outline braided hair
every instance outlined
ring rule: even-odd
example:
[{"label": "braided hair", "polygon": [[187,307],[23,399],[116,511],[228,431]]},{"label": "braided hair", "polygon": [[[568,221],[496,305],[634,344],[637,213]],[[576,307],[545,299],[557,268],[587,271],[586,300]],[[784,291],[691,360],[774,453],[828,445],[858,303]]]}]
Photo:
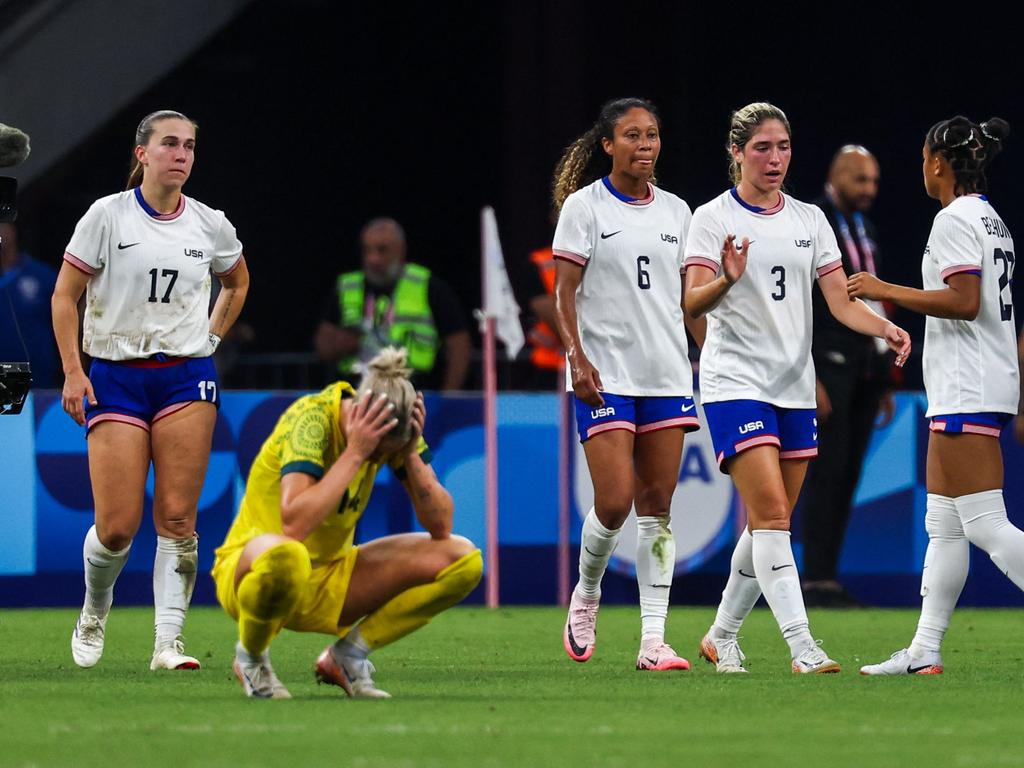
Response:
[{"label": "braided hair", "polygon": [[[641,98],[622,98],[607,102],[601,109],[598,119],[590,129],[580,136],[567,147],[555,168],[552,190],[555,215],[559,213],[569,195],[584,186],[607,174],[607,160],[604,154],[594,152],[602,139],[613,139],[615,126],[624,114],[635,108],[644,109],[652,115],[660,130],[661,122],[657,109],[651,102]],[[650,182],[655,183],[653,175]]]},{"label": "braided hair", "polygon": [[1010,126],[1004,119],[994,117],[978,125],[965,117],[960,115],[938,122],[926,134],[926,146],[930,154],[938,154],[947,160],[954,174],[956,191],[961,194],[984,193],[987,188],[985,171],[992,160],[1002,149],[1003,143],[1010,133]]}]

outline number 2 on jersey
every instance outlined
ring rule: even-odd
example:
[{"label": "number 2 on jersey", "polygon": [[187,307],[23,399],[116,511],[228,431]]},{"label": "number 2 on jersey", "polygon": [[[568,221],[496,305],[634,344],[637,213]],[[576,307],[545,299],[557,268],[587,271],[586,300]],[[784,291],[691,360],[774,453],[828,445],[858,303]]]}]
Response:
[{"label": "number 2 on jersey", "polygon": [[[170,294],[179,274],[178,270],[168,269],[163,269],[160,273],[160,277],[165,278],[170,278],[163,295],[159,300],[162,303],[170,303]],[[151,278],[151,292],[148,301],[154,303],[158,301],[157,294],[158,270],[154,268],[148,271]]]},{"label": "number 2 on jersey", "polygon": [[1003,293],[1011,283],[1013,275],[1015,260],[1013,252],[996,248],[993,255],[995,264],[998,265],[1002,262],[1002,273],[999,277],[999,303],[1001,320],[1005,322],[1011,321],[1013,312],[1012,295],[1008,296],[1008,300],[1003,302]]}]

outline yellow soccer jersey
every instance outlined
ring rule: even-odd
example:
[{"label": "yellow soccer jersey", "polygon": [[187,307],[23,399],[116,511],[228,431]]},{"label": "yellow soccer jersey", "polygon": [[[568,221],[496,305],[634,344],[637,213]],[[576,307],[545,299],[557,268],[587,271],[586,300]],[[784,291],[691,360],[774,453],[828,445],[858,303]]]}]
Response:
[{"label": "yellow soccer jersey", "polygon": [[[320,479],[345,450],[346,442],[340,429],[339,416],[342,400],[354,397],[356,393],[347,382],[336,382],[318,393],[302,397],[288,407],[261,448],[251,467],[240,509],[221,549],[233,549],[264,533],[282,533],[280,502],[280,482],[283,475],[292,472],[302,472]],[[352,546],[355,527],[368,502],[380,463],[366,462],[359,469],[349,485],[336,513],[327,517],[303,542],[315,567],[335,560]],[[404,475],[403,460],[398,458],[389,463],[400,479]],[[422,437],[417,450],[428,463],[431,453]]]}]

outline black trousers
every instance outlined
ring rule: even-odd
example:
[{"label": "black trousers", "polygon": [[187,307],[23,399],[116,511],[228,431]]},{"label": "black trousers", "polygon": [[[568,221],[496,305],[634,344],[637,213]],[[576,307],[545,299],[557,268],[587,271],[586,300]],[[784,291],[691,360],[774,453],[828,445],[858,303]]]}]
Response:
[{"label": "black trousers", "polygon": [[866,379],[848,367],[824,362],[817,367],[817,375],[831,400],[832,410],[830,417],[818,424],[819,455],[811,464],[803,492],[802,510],[804,554],[803,577],[806,581],[835,580],[842,547],[850,514],[853,495],[861,473],[863,460],[877,416],[879,403],[887,388],[876,379]]}]

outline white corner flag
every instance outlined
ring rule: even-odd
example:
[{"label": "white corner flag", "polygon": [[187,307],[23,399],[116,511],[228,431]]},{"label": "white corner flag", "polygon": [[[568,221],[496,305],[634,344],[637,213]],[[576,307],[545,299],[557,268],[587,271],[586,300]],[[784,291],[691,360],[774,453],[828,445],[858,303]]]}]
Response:
[{"label": "white corner flag", "polygon": [[510,360],[514,359],[524,345],[525,339],[519,316],[520,309],[515,299],[507,273],[500,242],[495,214],[493,208],[485,207],[481,214],[482,237],[483,310],[481,317],[481,332],[485,331],[486,318],[495,318],[495,334],[503,342]]}]

